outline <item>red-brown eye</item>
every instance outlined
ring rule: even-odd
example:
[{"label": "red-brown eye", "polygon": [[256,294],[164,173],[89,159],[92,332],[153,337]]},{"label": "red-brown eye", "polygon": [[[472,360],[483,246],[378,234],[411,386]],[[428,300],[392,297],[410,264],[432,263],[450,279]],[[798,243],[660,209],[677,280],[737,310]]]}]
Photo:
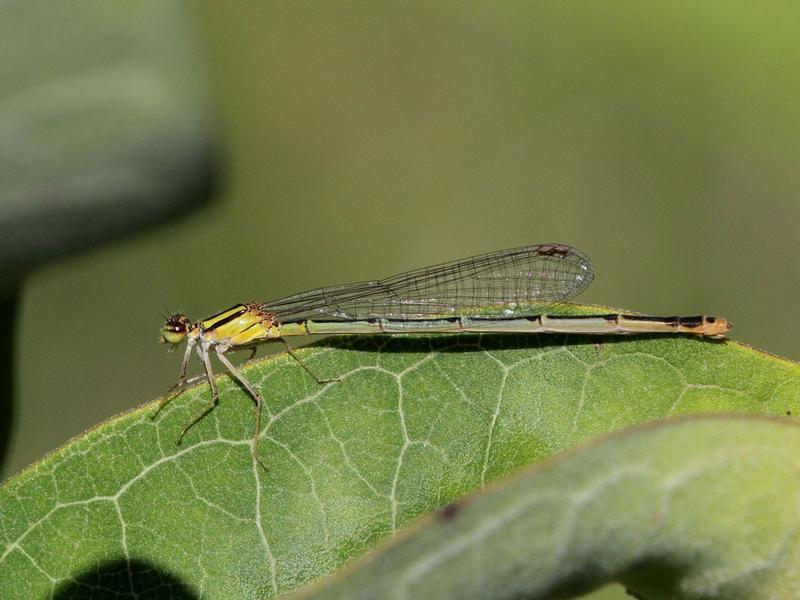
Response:
[{"label": "red-brown eye", "polygon": [[161,330],[161,343],[166,343],[175,345],[181,343],[186,336],[187,331],[190,321],[184,314],[176,314],[169,317],[166,321]]}]

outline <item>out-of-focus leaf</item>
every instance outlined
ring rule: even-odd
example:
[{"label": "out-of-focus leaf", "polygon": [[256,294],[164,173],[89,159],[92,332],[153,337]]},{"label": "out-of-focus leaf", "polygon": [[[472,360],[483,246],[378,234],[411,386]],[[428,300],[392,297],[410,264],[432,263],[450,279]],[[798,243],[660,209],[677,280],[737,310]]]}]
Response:
[{"label": "out-of-focus leaf", "polygon": [[159,3],[57,2],[4,2],[0,8],[0,51],[5,58],[0,65],[0,242],[0,281],[8,288],[26,268],[51,257],[109,239],[160,220],[204,198],[210,179],[211,165],[207,91],[204,86],[190,12],[182,1],[173,0]]},{"label": "out-of-focus leaf", "polygon": [[372,598],[401,599],[474,599],[527,598],[531,600],[568,597],[610,581],[622,581],[639,599],[792,599],[800,597],[800,512],[800,429],[797,425],[750,417],[698,417],[625,432],[490,487],[486,492],[451,505],[378,549],[367,558],[323,584],[298,596],[316,600]]}]

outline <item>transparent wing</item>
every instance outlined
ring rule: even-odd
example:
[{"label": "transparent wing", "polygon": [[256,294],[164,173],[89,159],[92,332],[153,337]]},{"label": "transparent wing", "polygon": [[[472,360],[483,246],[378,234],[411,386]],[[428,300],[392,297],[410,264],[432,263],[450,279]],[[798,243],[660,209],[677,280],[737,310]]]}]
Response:
[{"label": "transparent wing", "polygon": [[308,319],[345,321],[378,318],[409,319],[470,314],[486,311],[509,316],[530,312],[530,305],[546,305],[565,300],[577,294],[591,283],[594,273],[590,260],[580,251],[565,245],[543,244],[499,251],[410,271],[384,279],[315,289],[263,304],[265,311],[275,313],[281,322],[294,322]]}]

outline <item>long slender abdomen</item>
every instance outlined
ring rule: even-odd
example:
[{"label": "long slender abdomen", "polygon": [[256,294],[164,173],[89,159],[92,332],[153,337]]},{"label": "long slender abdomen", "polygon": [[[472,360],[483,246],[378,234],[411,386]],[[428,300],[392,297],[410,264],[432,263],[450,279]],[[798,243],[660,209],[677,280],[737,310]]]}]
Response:
[{"label": "long slender abdomen", "polygon": [[455,333],[464,332],[487,333],[546,333],[600,335],[617,335],[651,333],[683,333],[713,338],[723,338],[731,326],[725,319],[710,316],[672,317],[661,317],[630,315],[616,313],[600,315],[574,316],[560,316],[538,315],[526,317],[499,318],[458,316],[439,318],[413,319],[393,319],[381,318],[348,322],[342,321],[308,321],[280,325],[281,336],[308,335],[325,334],[323,335],[422,333]]}]

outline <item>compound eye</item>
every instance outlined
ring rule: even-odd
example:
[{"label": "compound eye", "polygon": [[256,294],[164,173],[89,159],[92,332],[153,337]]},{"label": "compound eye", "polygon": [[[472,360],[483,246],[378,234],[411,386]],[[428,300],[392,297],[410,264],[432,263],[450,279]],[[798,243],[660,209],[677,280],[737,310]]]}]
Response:
[{"label": "compound eye", "polygon": [[161,332],[161,343],[166,343],[174,345],[181,343],[185,338],[188,330],[189,320],[185,315],[180,314],[176,314],[169,317],[163,326]]}]

